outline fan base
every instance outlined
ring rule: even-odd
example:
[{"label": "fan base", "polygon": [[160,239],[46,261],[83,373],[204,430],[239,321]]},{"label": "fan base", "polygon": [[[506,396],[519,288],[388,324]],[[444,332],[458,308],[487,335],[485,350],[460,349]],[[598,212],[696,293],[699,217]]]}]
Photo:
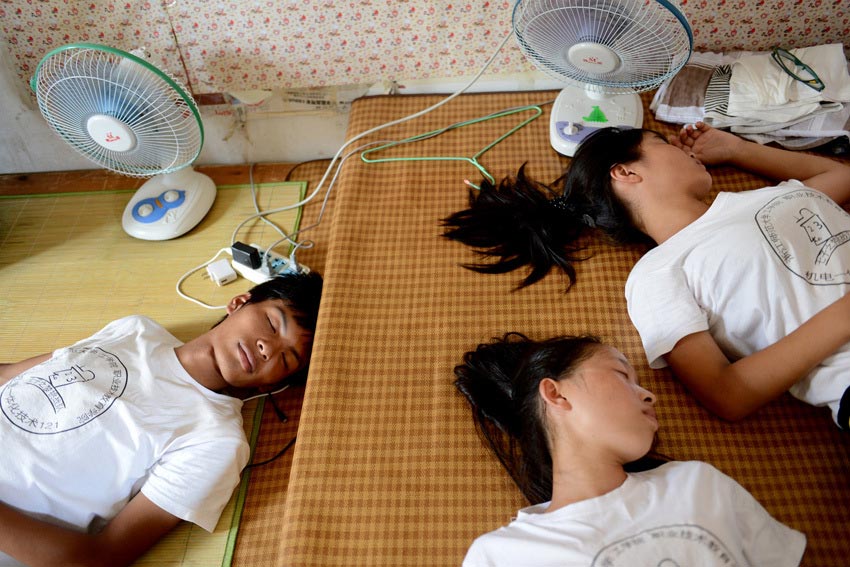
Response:
[{"label": "fan base", "polygon": [[582,141],[595,130],[611,126],[639,128],[643,125],[643,108],[641,99],[637,93],[614,95],[604,95],[582,88],[568,86],[560,92],[553,105],[550,118],[550,143],[557,152],[571,158]]},{"label": "fan base", "polygon": [[144,240],[167,240],[183,235],[197,225],[204,217],[211,207],[216,195],[216,186],[208,176],[195,171],[190,166],[172,173],[157,175],[149,180],[139,188],[125,208],[122,220],[123,229],[131,236]]}]

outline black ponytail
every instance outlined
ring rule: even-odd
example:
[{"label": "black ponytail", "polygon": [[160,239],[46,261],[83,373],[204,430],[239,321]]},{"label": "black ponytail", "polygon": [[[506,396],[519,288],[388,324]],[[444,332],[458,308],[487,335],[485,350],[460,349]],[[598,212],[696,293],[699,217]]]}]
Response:
[{"label": "black ponytail", "polygon": [[477,253],[486,258],[497,258],[496,262],[468,263],[464,267],[480,273],[506,273],[527,265],[531,268],[517,288],[521,288],[537,282],[550,272],[553,267],[560,268],[568,277],[571,285],[575,282],[576,274],[573,263],[585,259],[581,254],[583,247],[575,243],[588,227],[580,222],[578,213],[571,214],[551,204],[558,194],[555,190],[526,176],[524,164],[515,178],[505,178],[496,186],[484,180],[479,191],[470,191],[469,208],[455,213],[443,220],[443,226],[447,228],[443,236],[476,248]]},{"label": "black ponytail", "polygon": [[616,196],[611,185],[610,170],[614,165],[639,160],[644,130],[634,129],[603,128],[587,137],[579,147],[566,174],[549,186],[530,179],[525,173],[525,164],[520,168],[515,178],[504,178],[497,187],[486,181],[482,182],[480,191],[470,191],[469,208],[452,214],[441,222],[446,229],[444,236],[475,248],[478,254],[494,261],[464,265],[469,269],[482,273],[506,273],[527,265],[530,271],[517,287],[521,288],[537,282],[556,267],[564,272],[569,280],[568,290],[576,281],[575,263],[587,259],[581,237],[596,228],[618,243],[652,242],[636,228],[628,211]]}]

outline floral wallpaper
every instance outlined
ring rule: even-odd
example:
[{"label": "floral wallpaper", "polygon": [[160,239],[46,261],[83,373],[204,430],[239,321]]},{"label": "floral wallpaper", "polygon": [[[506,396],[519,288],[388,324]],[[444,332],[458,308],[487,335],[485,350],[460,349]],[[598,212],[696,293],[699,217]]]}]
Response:
[{"label": "floral wallpaper", "polygon": [[[179,78],[195,94],[254,89],[298,88],[373,83],[381,81],[471,76],[486,62],[510,29],[514,0],[271,0],[267,1],[165,0],[134,1],[80,0],[0,0],[0,28],[5,48],[21,81],[28,82],[42,57],[53,48],[72,42],[100,43],[129,51],[145,46],[152,63]],[[693,27],[696,51],[763,50],[778,45],[789,47],[841,42],[850,36],[850,0],[679,0],[679,5]],[[487,72],[508,73],[533,69],[511,39]]]}]

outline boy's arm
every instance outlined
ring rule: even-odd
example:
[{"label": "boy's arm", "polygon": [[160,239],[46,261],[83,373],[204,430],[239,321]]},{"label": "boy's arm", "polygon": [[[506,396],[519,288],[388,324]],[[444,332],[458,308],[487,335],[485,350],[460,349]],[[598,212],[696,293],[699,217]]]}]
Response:
[{"label": "boy's arm", "polygon": [[805,185],[825,193],[837,203],[843,205],[850,199],[850,166],[832,159],[803,152],[786,150],[767,146],[744,140],[730,133],[714,129],[699,121],[695,126],[687,126],[681,130],[678,136],[670,140],[673,144],[691,152],[706,165],[728,164],[774,180],[798,179]]},{"label": "boy's arm", "polygon": [[130,564],[179,523],[180,519],[158,507],[139,492],[99,534],[87,534],[56,526],[30,517],[0,503],[0,550],[32,567],[52,567],[59,565],[70,567],[83,566],[99,566],[110,567]]},{"label": "boy's arm", "polygon": [[39,355],[16,363],[0,363],[0,385],[4,384],[19,374],[38,364],[47,360],[52,356],[52,353]]},{"label": "boy's arm", "polygon": [[762,350],[731,364],[707,330],[683,337],[665,357],[673,372],[706,408],[722,418],[734,421],[743,418],[786,391],[825,359],[850,340],[850,295],[846,295],[821,311],[784,338]]}]

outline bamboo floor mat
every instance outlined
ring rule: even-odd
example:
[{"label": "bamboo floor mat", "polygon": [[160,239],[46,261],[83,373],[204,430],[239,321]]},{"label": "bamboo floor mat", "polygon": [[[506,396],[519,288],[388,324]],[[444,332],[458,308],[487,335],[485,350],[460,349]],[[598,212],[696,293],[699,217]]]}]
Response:
[{"label": "bamboo floor mat", "polygon": [[[129,314],[146,315],[164,325],[181,340],[186,340],[203,332],[222,316],[222,312],[203,309],[179,297],[175,291],[176,282],[186,272],[208,260],[219,250],[229,246],[231,235],[239,221],[253,213],[250,191],[244,186],[222,186],[206,219],[188,234],[174,240],[155,242],[133,239],[123,232],[119,219],[131,194],[117,191],[11,197],[0,199],[0,286],[5,291],[0,299],[1,316],[0,341],[2,358],[22,358],[45,352],[92,334],[110,321]],[[199,270],[187,279],[183,287],[185,293],[212,305],[223,305],[231,297],[249,288],[251,283],[241,278],[228,286],[219,287],[203,277],[206,272]],[[284,192],[274,185],[263,184],[257,188],[262,209],[296,202],[304,188],[300,185]],[[238,238],[244,241],[269,243],[279,237],[258,221],[239,233]],[[293,225],[299,220],[297,211],[277,215],[274,220],[284,227]]]},{"label": "bamboo floor mat", "polygon": [[[206,331],[224,312],[204,309],[176,295],[175,284],[184,273],[210,259],[220,249],[229,246],[232,232],[240,221],[254,212],[249,185],[220,185],[216,200],[204,221],[186,235],[171,241],[151,242],[133,239],[124,233],[119,219],[132,192],[96,186],[93,191],[31,195],[0,196],[0,339],[0,361],[16,361],[72,343],[95,332],[110,321],[129,314],[144,314],[161,323],[183,341]],[[247,476],[231,501],[213,535],[185,522],[140,560],[137,565],[199,566],[228,564],[234,551],[236,527],[245,515],[240,505],[247,499]],[[216,286],[199,271],[191,275],[182,286],[185,293],[213,305],[223,305],[228,299],[253,285],[243,279],[223,287]],[[305,183],[257,183],[258,200],[262,210],[294,203],[304,195]],[[263,223],[251,221],[238,235],[239,240],[269,244],[279,236]],[[258,433],[262,417],[262,405],[252,401],[242,410],[247,432]],[[300,221],[299,209],[270,217],[280,226],[290,231]],[[286,404],[278,403],[291,416],[299,406],[303,392],[296,392]],[[265,459],[262,441],[257,446],[257,460]],[[127,180],[128,187],[136,187],[135,180]],[[275,412],[267,412],[276,421]]]}]

